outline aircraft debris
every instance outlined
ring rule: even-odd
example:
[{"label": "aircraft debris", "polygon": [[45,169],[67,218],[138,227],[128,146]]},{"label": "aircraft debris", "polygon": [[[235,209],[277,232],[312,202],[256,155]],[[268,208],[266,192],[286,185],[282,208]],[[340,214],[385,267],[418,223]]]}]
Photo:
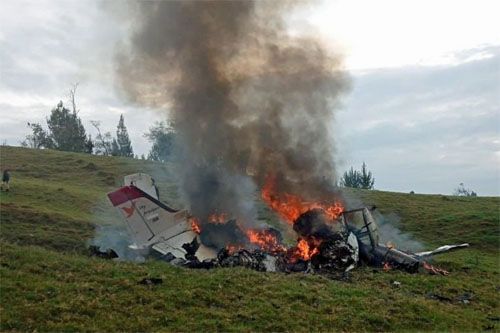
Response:
[{"label": "aircraft debris", "polygon": [[437,300],[443,302],[448,302],[452,303],[454,302],[464,304],[469,304],[472,299],[474,298],[474,294],[471,292],[466,292],[460,295],[459,295],[452,297],[446,296],[431,292],[430,292],[426,294],[427,298]]},{"label": "aircraft debris", "polygon": [[112,249],[108,249],[105,251],[101,251],[99,247],[97,246],[92,245],[88,247],[89,254],[90,256],[94,256],[105,259],[114,259],[119,257],[117,253]]},{"label": "aircraft debris", "polygon": [[392,286],[396,287],[397,288],[401,287],[401,282],[395,280],[391,282]]},{"label": "aircraft debris", "polygon": [[421,267],[432,274],[448,275],[447,271],[432,266],[424,259],[453,250],[469,247],[469,244],[445,245],[431,251],[414,253],[402,251],[389,244],[381,244],[377,224],[371,212],[375,207],[341,211],[335,205],[326,210],[320,205],[311,205],[301,214],[294,214],[293,227],[299,238],[295,247],[287,247],[282,242],[281,234],[276,229],[244,230],[236,220],[227,220],[225,214],[215,214],[209,218],[214,221],[202,225],[186,211],[174,209],[158,200],[156,187],[151,177],[145,174],[133,174],[125,177],[126,185],[108,194],[110,201],[123,215],[130,235],[134,241],[130,248],[139,250],[150,249],[156,252],[161,259],[175,265],[193,268],[204,268],[241,266],[260,271],[336,273],[346,273],[356,267],[360,262],[387,270],[398,269],[413,273],[418,272]]}]

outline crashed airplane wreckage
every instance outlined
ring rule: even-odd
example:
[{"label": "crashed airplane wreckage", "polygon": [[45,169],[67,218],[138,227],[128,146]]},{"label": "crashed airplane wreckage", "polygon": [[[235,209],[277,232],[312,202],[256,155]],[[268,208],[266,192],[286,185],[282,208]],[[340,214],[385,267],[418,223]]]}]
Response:
[{"label": "crashed airplane wreckage", "polygon": [[197,219],[184,210],[175,210],[159,200],[157,190],[151,177],[145,174],[135,174],[124,177],[126,185],[108,194],[110,201],[124,216],[128,232],[135,243],[128,247],[138,251],[154,251],[160,258],[174,264],[194,268],[205,268],[242,266],[260,271],[309,272],[327,273],[346,272],[354,268],[361,262],[375,267],[400,269],[415,274],[421,267],[435,274],[447,274],[447,272],[429,265],[425,260],[434,255],[469,246],[470,244],[446,245],[431,251],[412,253],[403,251],[380,243],[377,224],[371,213],[372,209],[365,207],[357,209],[339,212],[334,220],[323,208],[312,208],[300,214],[293,224],[293,228],[299,237],[296,247],[287,247],[283,244],[280,232],[272,228],[257,230],[245,230],[239,226],[236,220],[226,220],[224,215],[213,215],[213,223],[201,225]]}]

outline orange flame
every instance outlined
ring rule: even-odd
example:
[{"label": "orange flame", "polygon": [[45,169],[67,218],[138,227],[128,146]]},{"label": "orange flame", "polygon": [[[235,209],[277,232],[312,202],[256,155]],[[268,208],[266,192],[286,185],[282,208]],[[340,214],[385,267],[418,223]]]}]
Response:
[{"label": "orange flame", "polygon": [[223,213],[213,213],[208,216],[208,219],[210,223],[217,223],[222,224],[227,222],[227,214]]},{"label": "orange flame", "polygon": [[188,220],[191,222],[191,227],[192,231],[196,233],[196,234],[200,234],[201,233],[201,229],[200,224],[198,219],[194,217],[192,217]]},{"label": "orange flame", "polygon": [[231,255],[238,251],[242,249],[243,247],[240,245],[238,245],[230,244],[226,246],[226,250],[227,250],[229,255]]},{"label": "orange flame", "polygon": [[296,246],[291,251],[291,256],[290,261],[295,262],[300,259],[305,261],[309,260],[314,256],[319,253],[319,247],[322,241],[312,238],[308,239],[300,238]]},{"label": "orange flame", "polygon": [[261,249],[268,252],[273,253],[285,252],[286,248],[284,247],[273,233],[266,230],[255,230],[247,229],[246,234],[250,243],[257,245]]},{"label": "orange flame", "polygon": [[274,177],[267,177],[266,182],[261,192],[261,196],[265,203],[280,215],[284,220],[290,224],[294,223],[300,215],[312,209],[322,209],[331,220],[337,219],[343,211],[343,206],[338,202],[331,204],[316,202],[308,202],[304,201],[298,196],[288,193],[278,194],[276,189]]}]

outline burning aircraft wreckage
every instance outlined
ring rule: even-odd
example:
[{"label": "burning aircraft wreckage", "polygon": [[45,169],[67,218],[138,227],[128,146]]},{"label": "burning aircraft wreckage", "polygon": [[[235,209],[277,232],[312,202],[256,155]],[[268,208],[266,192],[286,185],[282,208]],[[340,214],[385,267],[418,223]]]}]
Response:
[{"label": "burning aircraft wreckage", "polygon": [[[398,250],[393,246],[381,244],[377,224],[372,212],[375,208],[363,207],[346,211],[339,202],[332,204],[302,202],[299,198],[289,194],[279,197],[273,192],[272,183],[268,182],[261,193],[262,199],[285,221],[291,224],[298,238],[297,243],[292,247],[285,246],[280,232],[273,228],[251,229],[243,227],[236,219],[227,219],[224,214],[213,214],[205,224],[184,210],[176,210],[160,201],[153,181],[150,176],[143,174],[135,174],[125,177],[125,186],[108,194],[110,201],[124,216],[128,232],[135,243],[129,245],[132,250],[154,253],[158,257],[173,264],[193,268],[205,268],[241,266],[261,271],[333,273],[342,273],[350,271],[362,263],[385,269],[399,269],[412,273],[418,272],[420,267],[434,274],[449,274],[425,262],[429,257],[455,249],[469,247],[467,243],[455,245],[444,245],[432,251],[413,253]],[[109,248],[107,253],[115,253]]]},{"label": "burning aircraft wreckage", "polygon": [[[168,114],[176,134],[172,149],[175,159],[175,179],[179,194],[189,211],[173,209],[159,200],[150,178],[142,174],[127,176],[124,186],[108,194],[110,201],[123,215],[135,249],[155,253],[174,264],[200,268],[242,266],[264,271],[347,272],[363,262],[373,266],[399,268],[412,272],[424,267],[441,272],[424,263],[425,258],[448,250],[467,246],[466,244],[447,246],[427,253],[408,253],[382,244],[377,225],[370,208],[346,210],[332,185],[337,182],[335,117],[350,86],[350,77],[346,71],[342,52],[326,44],[308,29],[290,28],[290,17],[309,4],[305,1],[249,1],[170,1],[138,2],[131,5],[127,25],[132,21],[128,43],[117,50],[115,69],[118,88],[134,103]],[[261,195],[261,200],[289,226],[284,240],[278,230],[260,225],[253,202],[257,190]],[[294,231],[298,242],[290,246],[290,235]]]}]

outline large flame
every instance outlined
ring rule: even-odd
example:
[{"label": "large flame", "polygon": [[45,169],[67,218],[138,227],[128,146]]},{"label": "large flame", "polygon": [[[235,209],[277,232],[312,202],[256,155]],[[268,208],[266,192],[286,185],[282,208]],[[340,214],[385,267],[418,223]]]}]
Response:
[{"label": "large flame", "polygon": [[319,202],[307,202],[302,200],[299,196],[287,193],[277,193],[276,186],[275,177],[268,176],[265,184],[261,192],[261,196],[266,204],[280,215],[280,217],[290,224],[294,223],[300,215],[312,209],[322,209],[331,220],[337,219],[343,211],[343,207],[340,203],[336,202],[332,204],[328,204]]},{"label": "large flame", "polygon": [[[294,224],[297,219],[303,214],[313,209],[321,209],[330,220],[336,220],[342,213],[344,209],[342,205],[338,202],[331,203],[319,202],[308,202],[296,195],[288,193],[278,193],[276,185],[275,177],[269,176],[266,181],[261,191],[261,196],[264,202],[272,209],[278,213],[281,218],[290,224]],[[263,251],[275,254],[285,254],[290,262],[295,262],[299,260],[309,261],[321,251],[318,251],[323,239],[317,239],[313,237],[300,237],[295,247],[288,248],[281,243],[281,241],[275,233],[270,230],[266,230],[244,229],[240,226],[246,235],[249,243],[255,245]],[[226,223],[228,214],[224,213],[220,213],[216,212],[208,216],[208,223]],[[226,247],[227,251],[231,254],[244,248],[244,244],[228,244]],[[198,219],[191,218],[191,228],[197,233],[201,232],[200,224]]]},{"label": "large flame", "polygon": [[254,230],[248,229],[246,232],[249,242],[256,245],[261,249],[267,252],[274,253],[286,252],[286,247],[281,244],[281,243],[275,234],[267,230]]}]

